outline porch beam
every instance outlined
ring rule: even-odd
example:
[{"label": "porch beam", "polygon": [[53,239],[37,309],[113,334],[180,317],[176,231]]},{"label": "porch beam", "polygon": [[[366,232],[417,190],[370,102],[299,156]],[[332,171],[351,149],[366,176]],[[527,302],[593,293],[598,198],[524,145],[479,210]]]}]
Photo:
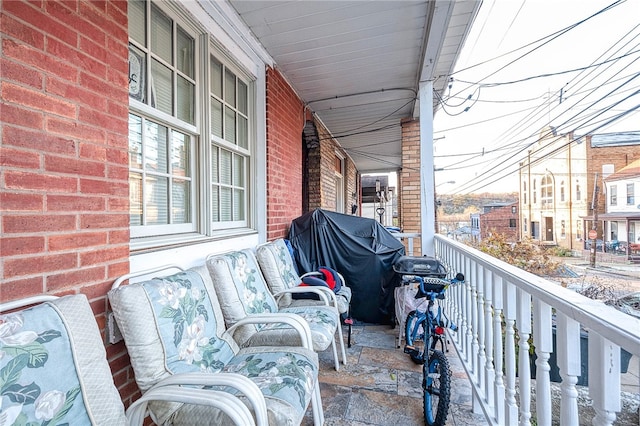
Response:
[{"label": "porch beam", "polygon": [[420,187],[421,219],[421,254],[424,255],[434,256],[435,251],[434,246],[435,222],[435,194],[434,171],[433,148],[433,81],[425,81],[420,83],[419,91],[420,113]]}]

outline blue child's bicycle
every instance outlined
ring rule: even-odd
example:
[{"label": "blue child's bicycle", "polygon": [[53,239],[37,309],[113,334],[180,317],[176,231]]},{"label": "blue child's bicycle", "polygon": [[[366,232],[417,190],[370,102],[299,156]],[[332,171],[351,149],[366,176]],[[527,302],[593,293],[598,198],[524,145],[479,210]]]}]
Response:
[{"label": "blue child's bicycle", "polygon": [[464,281],[464,276],[459,272],[453,280],[433,277],[423,277],[419,275],[402,275],[402,285],[413,285],[418,284],[416,299],[424,298],[427,302],[426,310],[417,309],[408,313],[405,324],[405,335],[406,343],[404,350],[415,363],[423,364],[423,393],[425,424],[429,426],[445,424],[449,409],[451,376],[448,360],[445,355],[446,349],[445,329],[449,328],[455,331],[457,327],[445,318],[438,301],[444,299],[445,290],[449,285]]}]

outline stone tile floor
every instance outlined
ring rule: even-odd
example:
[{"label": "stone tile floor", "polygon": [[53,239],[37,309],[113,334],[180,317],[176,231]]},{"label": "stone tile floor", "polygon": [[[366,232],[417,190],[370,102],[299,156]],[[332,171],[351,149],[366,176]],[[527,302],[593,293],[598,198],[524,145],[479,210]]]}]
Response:
[{"label": "stone tile floor", "polygon": [[[411,361],[401,348],[396,348],[397,329],[387,325],[358,324],[353,326],[352,337],[352,347],[347,349],[348,365],[341,365],[340,371],[334,370],[332,354],[330,349],[320,354],[320,385],[325,417],[325,426],[361,426],[368,425],[385,426],[389,425],[402,426],[424,425],[421,384],[422,378],[422,368]],[[465,372],[453,347],[451,347],[448,356],[453,374],[452,383],[452,399],[446,425],[468,425],[481,426],[487,424],[483,416],[471,413],[471,389]],[[309,410],[303,422],[305,426],[314,424]]]}]

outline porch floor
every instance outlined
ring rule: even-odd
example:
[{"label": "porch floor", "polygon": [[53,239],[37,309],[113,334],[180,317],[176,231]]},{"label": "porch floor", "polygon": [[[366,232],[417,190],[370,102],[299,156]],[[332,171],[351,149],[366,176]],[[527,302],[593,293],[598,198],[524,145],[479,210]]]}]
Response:
[{"label": "porch floor", "polygon": [[[326,426],[338,425],[343,426],[385,425],[424,426],[421,383],[422,379],[422,367],[413,363],[407,354],[400,348],[396,348],[396,342],[398,329],[387,325],[358,324],[353,326],[352,337],[352,347],[347,349],[348,365],[340,365],[340,371],[335,372],[331,349],[320,353],[320,386],[326,422]],[[452,396],[447,425],[468,425],[481,426],[487,424],[483,416],[473,414],[471,410],[471,387],[454,346],[450,345],[448,357],[452,372]],[[314,424],[309,410],[303,423],[305,426]],[[345,340],[347,339],[345,326]]]}]

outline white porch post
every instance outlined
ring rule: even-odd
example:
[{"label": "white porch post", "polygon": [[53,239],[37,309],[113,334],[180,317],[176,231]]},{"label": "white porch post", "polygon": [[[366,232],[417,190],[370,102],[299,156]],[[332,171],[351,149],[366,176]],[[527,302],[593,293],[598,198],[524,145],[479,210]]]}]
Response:
[{"label": "white porch post", "polygon": [[421,216],[421,254],[431,256],[435,255],[434,246],[435,222],[435,197],[433,149],[433,81],[420,82],[419,92],[420,112],[420,172]]}]

